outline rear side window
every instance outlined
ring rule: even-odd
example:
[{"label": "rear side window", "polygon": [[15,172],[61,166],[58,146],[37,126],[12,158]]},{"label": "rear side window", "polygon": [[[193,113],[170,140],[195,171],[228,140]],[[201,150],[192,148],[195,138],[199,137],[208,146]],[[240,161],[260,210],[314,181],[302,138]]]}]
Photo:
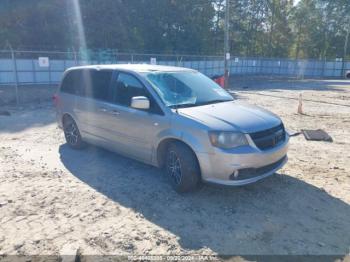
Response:
[{"label": "rear side window", "polygon": [[84,89],[85,91],[85,96],[100,100],[108,101],[109,100],[109,89],[112,76],[112,71],[102,70],[84,70],[82,73]]},{"label": "rear side window", "polygon": [[68,73],[64,79],[62,83],[62,87],[61,88],[62,92],[83,96],[90,97],[96,99],[103,100],[107,101],[109,94],[109,88],[112,75],[112,71],[102,70],[85,69],[83,70],[75,70]]},{"label": "rear side window", "polygon": [[65,76],[62,82],[61,89],[62,92],[71,94],[80,95],[81,95],[80,76],[81,75],[80,71],[76,70],[72,71],[69,71]]}]

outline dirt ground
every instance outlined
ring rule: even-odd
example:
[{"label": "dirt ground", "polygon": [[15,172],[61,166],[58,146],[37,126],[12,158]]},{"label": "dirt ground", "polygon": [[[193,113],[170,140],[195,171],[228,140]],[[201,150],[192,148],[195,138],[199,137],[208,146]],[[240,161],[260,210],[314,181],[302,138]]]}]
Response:
[{"label": "dirt ground", "polygon": [[[31,84],[24,85],[18,85],[18,102],[20,105],[32,103],[38,104],[47,102],[51,100],[53,95],[56,91],[58,86],[55,84],[50,85],[48,84],[35,85]],[[16,89],[14,85],[0,85],[0,107],[3,107],[7,105],[16,104]]]},{"label": "dirt ground", "polygon": [[[185,254],[258,255],[270,254],[309,255],[337,255],[344,257],[350,250],[350,82],[331,80],[275,81],[266,79],[262,81],[242,79],[233,83],[234,96],[238,99],[267,108],[280,116],[288,129],[295,131],[323,128],[332,136],[335,142],[308,142],[302,135],[290,138],[289,163],[273,176],[255,184],[243,187],[225,188],[206,185],[195,193],[180,195],[174,192],[161,171],[113,153],[93,147],[80,151],[74,151],[66,146],[62,132],[57,128],[53,109],[50,104],[28,106],[18,109],[6,107],[0,110],[9,110],[12,116],[0,116],[0,254],[69,254],[78,251],[82,254],[131,254],[144,255]],[[304,115],[297,115],[298,97],[302,92],[304,100]]]}]

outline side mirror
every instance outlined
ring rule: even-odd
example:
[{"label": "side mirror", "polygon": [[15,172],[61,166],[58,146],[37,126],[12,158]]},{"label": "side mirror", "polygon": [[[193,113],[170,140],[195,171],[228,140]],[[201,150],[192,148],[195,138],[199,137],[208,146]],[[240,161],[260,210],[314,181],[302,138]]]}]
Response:
[{"label": "side mirror", "polygon": [[137,109],[141,109],[146,110],[150,108],[150,102],[148,98],[143,96],[135,96],[137,97],[132,97],[131,102],[131,107]]}]

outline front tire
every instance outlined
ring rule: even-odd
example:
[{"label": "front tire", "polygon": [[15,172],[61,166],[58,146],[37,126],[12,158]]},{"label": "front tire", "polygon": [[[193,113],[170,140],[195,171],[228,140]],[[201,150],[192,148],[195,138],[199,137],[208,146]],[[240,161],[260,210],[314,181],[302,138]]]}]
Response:
[{"label": "front tire", "polygon": [[173,143],[168,147],[166,159],[166,171],[172,185],[176,191],[180,193],[185,192],[193,191],[197,188],[200,181],[200,171],[197,159],[195,155],[191,149],[187,146],[178,142]]},{"label": "front tire", "polygon": [[84,147],[84,143],[81,136],[80,132],[76,123],[70,116],[68,116],[64,118],[63,125],[63,129],[66,141],[69,146],[74,149],[80,149]]}]

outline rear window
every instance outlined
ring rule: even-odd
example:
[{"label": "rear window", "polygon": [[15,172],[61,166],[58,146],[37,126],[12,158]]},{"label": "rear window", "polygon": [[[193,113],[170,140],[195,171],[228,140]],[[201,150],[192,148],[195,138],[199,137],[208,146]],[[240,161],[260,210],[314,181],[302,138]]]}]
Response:
[{"label": "rear window", "polygon": [[85,70],[76,70],[69,72],[63,80],[61,89],[63,93],[64,92],[77,95],[89,97],[101,100],[109,100],[108,98],[109,92],[109,88],[112,76],[112,71],[102,70],[97,70],[87,69]]},{"label": "rear window", "polygon": [[75,70],[67,73],[62,82],[61,89],[62,92],[71,94],[80,95],[81,95],[81,91],[80,86],[81,88],[80,82],[80,78],[81,72],[77,70]]}]

